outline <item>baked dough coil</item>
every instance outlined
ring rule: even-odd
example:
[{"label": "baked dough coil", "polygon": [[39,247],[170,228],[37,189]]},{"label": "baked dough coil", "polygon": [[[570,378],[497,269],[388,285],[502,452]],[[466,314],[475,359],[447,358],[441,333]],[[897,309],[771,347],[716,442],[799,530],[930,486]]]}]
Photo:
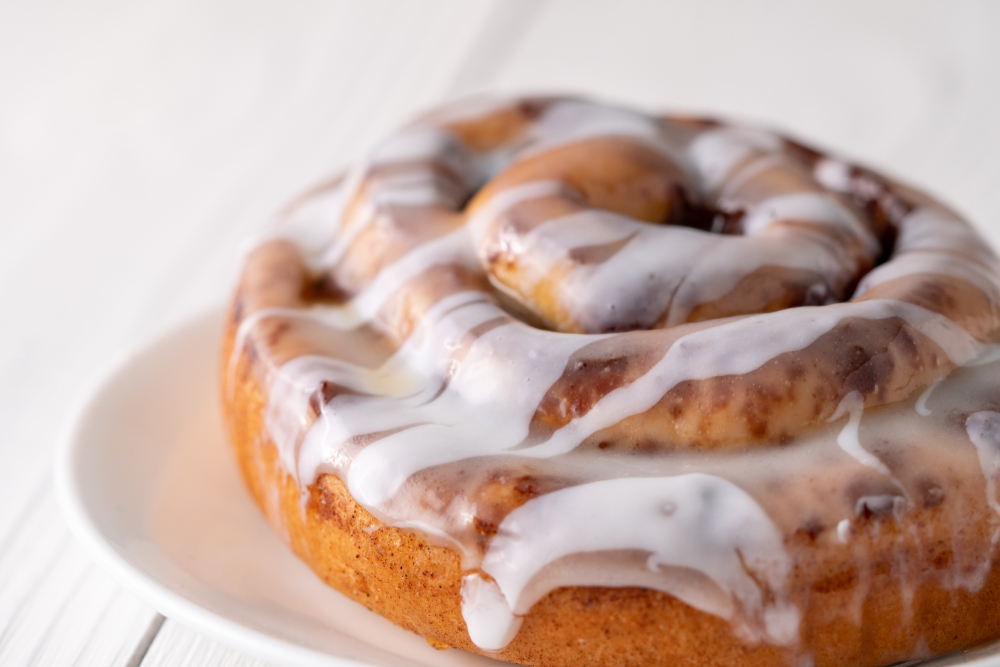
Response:
[{"label": "baked dough coil", "polygon": [[[806,333],[805,344],[765,362],[753,354],[730,373],[710,366],[706,377],[688,377],[659,393],[643,415],[641,429],[627,422],[616,431],[640,432],[641,442],[622,433],[606,433],[603,442],[614,445],[728,447],[787,438],[832,416],[843,398],[857,391],[867,406],[899,401],[967,360],[978,342],[992,339],[999,327],[992,259],[965,223],[945,209],[880,179],[883,200],[865,200],[846,165],[819,162],[818,155],[772,135],[702,122],[650,119],[626,112],[596,113],[592,104],[562,101],[549,115],[550,101],[532,101],[471,121],[417,126],[383,146],[356,192],[333,250],[332,283],[345,294],[360,294],[409,249],[460,229],[470,247],[457,249],[454,265],[436,265],[400,287],[377,323],[399,342],[445,296],[471,290],[496,293],[477,282],[483,276],[535,324],[560,332],[589,333],[663,329],[590,345],[575,355],[567,372],[542,401],[533,421],[536,432],[564,427],[610,393],[651,370],[651,361],[689,329],[675,326],[709,320],[717,330],[725,318],[848,301],[834,310],[839,322],[829,327],[822,309],[761,318],[729,328],[740,338],[753,336],[795,346],[786,336]],[[812,319],[828,331],[818,337],[799,328]],[[427,201],[393,203],[417,190]],[[889,259],[856,290],[859,281],[885,256]],[[384,207],[373,225],[370,207]],[[686,157],[673,147],[688,140]]]},{"label": "baked dough coil", "polygon": [[[992,566],[998,531],[991,447],[1000,447],[1000,394],[988,371],[1000,327],[998,260],[959,215],[920,192],[776,134],[703,119],[660,117],[574,99],[537,98],[445,109],[425,116],[383,142],[342,178],[298,201],[251,251],[235,298],[223,376],[232,432],[251,491],[296,549],[328,582],[430,640],[533,664],[724,664],[675,644],[713,637],[720,655],[752,664],[877,665],[1000,635],[1000,611],[982,611],[1000,584]],[[441,549],[449,589],[424,602],[373,601],[367,580],[386,580],[382,559],[355,563],[383,530],[412,554]],[[625,634],[606,644],[624,657],[586,650],[597,622],[578,602],[587,595],[628,601],[594,605],[642,623],[674,619],[660,640]],[[899,634],[862,619],[900,597]],[[840,592],[839,612],[815,608],[816,586]],[[913,569],[888,583],[879,579],[877,562]],[[924,417],[930,439],[896,436]],[[579,647],[545,648],[545,639],[571,640],[580,627]],[[971,614],[980,614],[977,630],[951,631]],[[947,408],[928,418],[931,390]],[[407,561],[403,576],[433,579]],[[567,612],[551,606],[568,590]],[[969,530],[945,539],[956,521]],[[944,449],[963,440],[961,457]],[[899,463],[901,449],[917,463]]]}]

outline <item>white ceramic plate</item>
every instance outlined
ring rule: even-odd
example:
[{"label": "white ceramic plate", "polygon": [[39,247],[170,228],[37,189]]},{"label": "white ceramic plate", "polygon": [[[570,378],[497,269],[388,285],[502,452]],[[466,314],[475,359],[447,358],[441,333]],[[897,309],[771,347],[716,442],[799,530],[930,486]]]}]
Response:
[{"label": "white ceramic plate", "polygon": [[[399,628],[327,587],[276,538],[243,488],[223,434],[217,391],[218,352],[221,315],[216,312],[199,318],[149,344],[114,370],[82,411],[56,460],[56,480],[62,506],[75,534],[93,556],[117,580],[162,613],[230,645],[275,662],[310,666],[475,667],[509,664],[455,650],[437,652],[417,636]],[[980,667],[1000,667],[1000,644],[990,648],[953,654],[919,664],[937,667],[970,663]]]},{"label": "white ceramic plate", "polygon": [[483,667],[508,664],[456,650],[436,651],[421,638],[398,627],[326,586],[276,538],[245,490],[225,440],[219,407],[217,376],[221,315],[217,312],[202,317],[155,340],[113,371],[83,410],[56,461],[56,475],[61,504],[75,534],[99,564],[127,588],[167,616],[230,645],[275,662],[293,665],[414,667],[418,666]]}]

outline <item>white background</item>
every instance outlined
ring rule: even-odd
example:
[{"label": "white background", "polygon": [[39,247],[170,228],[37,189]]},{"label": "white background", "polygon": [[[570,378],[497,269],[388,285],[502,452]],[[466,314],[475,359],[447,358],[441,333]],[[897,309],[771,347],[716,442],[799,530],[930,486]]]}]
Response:
[{"label": "white background", "polygon": [[709,113],[773,126],[921,185],[969,216],[997,248],[1000,244],[1000,3],[981,1],[854,0],[831,3],[796,1],[367,0],[275,1],[178,0],[158,3],[119,0],[0,2],[0,665],[245,665],[255,661],[158,616],[94,567],[67,531],[53,500],[50,459],[71,415],[108,367],[154,332],[224,300],[235,273],[240,242],[293,195],[335,171],[396,124],[438,101],[482,90],[578,92],[653,109]]}]

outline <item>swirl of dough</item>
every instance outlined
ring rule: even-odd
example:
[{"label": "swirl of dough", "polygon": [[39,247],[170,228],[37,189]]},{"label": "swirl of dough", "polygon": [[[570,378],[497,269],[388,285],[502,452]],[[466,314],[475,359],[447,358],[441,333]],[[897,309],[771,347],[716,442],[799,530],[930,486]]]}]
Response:
[{"label": "swirl of dough", "polygon": [[864,170],[842,164],[775,134],[700,120],[656,117],[578,100],[532,98],[473,114],[430,115],[381,144],[349,179],[342,225],[322,257],[326,293],[351,298],[385,335],[402,345],[434,305],[448,297],[474,290],[508,310],[493,312],[492,325],[519,319],[542,330],[591,334],[625,332],[609,340],[596,336],[571,354],[560,377],[538,402],[524,446],[547,439],[577,445],[598,433],[602,446],[718,448],[779,441],[829,419],[846,396],[858,393],[867,406],[896,402],[960,366],[1000,329],[994,258],[963,220],[938,203]]}]

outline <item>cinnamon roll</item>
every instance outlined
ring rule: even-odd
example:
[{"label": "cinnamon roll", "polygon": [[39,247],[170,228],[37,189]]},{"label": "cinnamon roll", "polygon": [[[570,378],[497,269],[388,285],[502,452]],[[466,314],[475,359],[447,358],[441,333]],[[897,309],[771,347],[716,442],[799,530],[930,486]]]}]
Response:
[{"label": "cinnamon roll", "polygon": [[1000,636],[1000,505],[996,485],[1000,470],[1000,272],[997,258],[962,216],[928,196],[873,171],[768,131],[699,118],[655,115],[572,98],[530,98],[459,104],[429,113],[381,142],[342,177],[296,201],[250,250],[229,313],[222,367],[222,394],[232,441],[249,490],[279,534],[327,583],[438,647],[454,647],[529,665],[760,665],[873,666],[949,652]]}]

